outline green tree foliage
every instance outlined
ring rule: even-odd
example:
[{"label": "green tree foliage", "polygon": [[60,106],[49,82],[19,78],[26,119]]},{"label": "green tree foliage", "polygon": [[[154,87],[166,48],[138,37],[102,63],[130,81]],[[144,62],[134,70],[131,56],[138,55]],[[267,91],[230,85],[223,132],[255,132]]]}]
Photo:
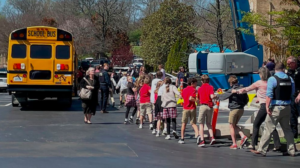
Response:
[{"label": "green tree foliage", "polygon": [[[299,11],[300,4],[300,0],[282,0],[281,4],[290,5],[288,9],[284,9],[280,11],[273,11],[268,13],[268,16],[263,16],[257,13],[247,13],[244,17],[242,21],[247,22],[251,24],[255,24],[263,27],[263,35],[265,36],[269,35],[272,39],[263,41],[263,44],[268,48],[269,48],[272,54],[277,61],[284,61],[288,55],[293,55],[295,56],[300,54],[300,27],[299,29],[300,23],[300,9]],[[272,18],[272,25],[269,21],[268,17]],[[242,30],[245,32],[249,32],[249,30]]]},{"label": "green tree foliage", "polygon": [[159,10],[150,15],[143,20],[142,33],[141,39],[142,45],[142,57],[146,60],[149,65],[154,66],[167,62],[167,58],[171,48],[173,46],[177,39],[181,39],[186,38],[189,43],[195,39],[195,35],[196,29],[194,24],[195,12],[192,6],[189,6],[183,3],[180,3],[179,0],[165,0],[160,6]]},{"label": "green tree foliage", "polygon": [[186,38],[184,38],[182,42],[179,55],[180,55],[179,57],[181,66],[186,67],[188,66],[188,58],[190,53],[187,51],[189,51],[188,42]]},{"label": "green tree foliage", "polygon": [[140,41],[141,35],[141,30],[138,29],[130,32],[129,33],[129,40],[132,44],[133,42],[133,45],[138,46]]},{"label": "green tree foliage", "polygon": [[176,43],[173,45],[168,55],[166,64],[165,69],[168,71],[166,72],[171,72],[175,70],[177,70],[182,66],[187,67],[188,59],[188,53],[187,53],[189,49],[188,48],[188,42],[186,38],[182,39],[177,39]]}]

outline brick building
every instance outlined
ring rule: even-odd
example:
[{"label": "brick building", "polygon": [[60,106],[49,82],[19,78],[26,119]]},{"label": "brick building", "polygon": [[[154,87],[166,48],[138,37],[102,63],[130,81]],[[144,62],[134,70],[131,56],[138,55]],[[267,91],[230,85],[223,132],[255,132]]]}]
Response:
[{"label": "brick building", "polygon": [[0,68],[2,68],[6,66],[7,64],[7,59],[6,54],[0,54]]},{"label": "brick building", "polygon": [[[268,15],[268,12],[275,11],[279,11],[283,9],[287,9],[292,7],[290,6],[281,4],[282,0],[249,0],[250,8],[250,10],[254,12],[259,13],[268,18],[270,26],[271,25],[275,23],[272,23],[272,16]],[[272,38],[269,36],[263,36],[262,33],[262,27],[260,26],[254,25],[253,27],[255,35],[259,38],[257,39],[259,43],[263,43],[263,41],[269,40]],[[269,50],[265,47],[264,48],[264,60],[266,60],[272,56]]]}]

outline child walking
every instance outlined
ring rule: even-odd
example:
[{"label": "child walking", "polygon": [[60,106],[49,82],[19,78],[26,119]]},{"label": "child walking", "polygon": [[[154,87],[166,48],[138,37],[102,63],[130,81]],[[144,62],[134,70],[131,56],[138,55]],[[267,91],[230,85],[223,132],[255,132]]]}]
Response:
[{"label": "child walking", "polygon": [[130,123],[133,123],[133,118],[137,110],[136,101],[135,96],[136,88],[134,88],[134,86],[133,81],[131,76],[128,76],[127,78],[128,82],[127,87],[127,92],[125,105],[127,108],[125,115],[125,119],[124,124],[127,124],[128,122],[128,117],[131,107],[135,108],[134,109],[131,116],[129,120]]},{"label": "child walking", "polygon": [[197,137],[197,146],[200,138],[198,128],[196,124],[196,105],[195,103],[196,99],[196,95],[197,79],[193,78],[190,78],[188,81],[188,86],[182,92],[182,97],[184,101],[183,106],[182,120],[181,135],[181,139],[177,142],[184,145],[184,135],[186,126],[189,119],[190,119],[190,123],[192,126],[195,132],[195,136]]},{"label": "child walking", "polygon": [[[162,110],[163,112],[161,105],[162,104],[161,97],[161,93],[159,96],[159,93],[158,93],[160,89],[163,85],[163,81],[158,81],[160,82],[157,82],[155,91],[154,92],[154,100],[155,98],[154,103],[153,118],[153,129],[152,134],[157,135],[157,137],[159,136],[159,132],[160,122],[162,115]],[[159,125],[158,123],[159,121]]]},{"label": "child walking", "polygon": [[167,77],[166,79],[165,77],[165,90],[163,91],[162,98],[163,116],[163,120],[164,118],[167,122],[167,135],[165,139],[168,140],[172,139],[171,138],[170,134],[170,130],[171,120],[172,122],[173,132],[172,132],[175,138],[178,139],[179,137],[176,131],[176,126],[177,110],[176,105],[177,107],[177,103],[175,95],[181,96],[176,87],[177,86],[172,85],[172,83],[171,79]]},{"label": "child walking", "polygon": [[143,125],[143,120],[146,114],[148,115],[149,120],[150,124],[149,128],[153,127],[152,120],[152,106],[150,101],[151,87],[149,85],[151,81],[150,77],[146,76],[144,80],[144,83],[140,90],[140,124],[139,128],[142,129]]},{"label": "child walking", "polygon": [[198,97],[200,104],[199,114],[198,119],[200,134],[201,140],[198,145],[198,147],[200,147],[205,146],[204,135],[204,124],[205,122],[208,129],[210,137],[210,145],[213,145],[215,141],[213,133],[212,128],[211,122],[213,113],[213,103],[212,99],[214,99],[217,97],[214,95],[214,91],[213,86],[209,85],[209,76],[207,75],[202,75],[201,78],[202,85],[198,90]]},{"label": "child walking", "polygon": [[135,83],[135,87],[137,90],[135,93],[136,100],[137,110],[136,124],[139,125],[140,121],[139,119],[140,117],[140,90],[144,83],[144,77],[145,79],[144,75],[140,76],[139,77]]},{"label": "child walking", "polygon": [[219,95],[219,99],[222,100],[229,99],[229,102],[228,107],[230,110],[229,117],[228,121],[230,125],[230,132],[233,143],[230,147],[230,149],[237,149],[236,138],[235,134],[237,130],[241,138],[241,145],[242,147],[247,140],[247,138],[242,131],[237,125],[242,116],[244,112],[244,107],[248,102],[248,97],[246,93],[241,94],[233,93],[232,94],[232,90],[240,89],[241,87],[238,86],[238,81],[236,76],[235,75],[231,75],[228,80],[228,82],[232,88],[223,94]]}]

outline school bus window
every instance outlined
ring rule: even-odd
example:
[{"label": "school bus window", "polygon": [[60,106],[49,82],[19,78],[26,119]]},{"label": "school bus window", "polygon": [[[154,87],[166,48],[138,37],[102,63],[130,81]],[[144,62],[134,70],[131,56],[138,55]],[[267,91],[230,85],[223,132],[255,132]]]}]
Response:
[{"label": "school bus window", "polygon": [[70,57],[70,46],[64,45],[60,45],[56,46],[56,58],[59,59],[69,59]]},{"label": "school bus window", "polygon": [[52,46],[48,45],[31,45],[30,52],[30,56],[31,58],[44,59],[50,59],[52,56]]},{"label": "school bus window", "polygon": [[11,57],[14,58],[26,58],[26,45],[24,44],[16,44],[12,45],[12,52]]}]

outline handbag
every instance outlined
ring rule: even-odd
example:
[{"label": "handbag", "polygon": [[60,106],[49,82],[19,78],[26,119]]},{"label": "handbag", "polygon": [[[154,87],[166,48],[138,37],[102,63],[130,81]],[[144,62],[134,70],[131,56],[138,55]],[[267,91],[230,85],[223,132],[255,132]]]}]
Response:
[{"label": "handbag", "polygon": [[[85,88],[81,88],[79,95],[82,100],[90,100],[92,96],[92,94],[91,90]],[[85,78],[82,78],[89,84],[87,85],[91,86],[90,82]]]}]

